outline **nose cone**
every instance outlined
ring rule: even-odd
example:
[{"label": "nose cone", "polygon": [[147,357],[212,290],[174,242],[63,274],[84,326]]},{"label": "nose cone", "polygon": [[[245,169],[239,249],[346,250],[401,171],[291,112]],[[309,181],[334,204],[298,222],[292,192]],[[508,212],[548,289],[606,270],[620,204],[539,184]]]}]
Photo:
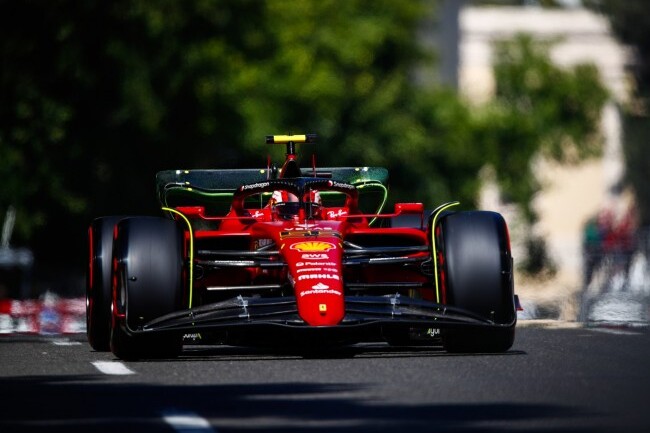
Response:
[{"label": "nose cone", "polygon": [[342,255],[341,242],[339,237],[329,235],[304,238],[287,239],[281,251],[288,265],[290,274],[293,281],[299,315],[308,324],[312,326],[335,326],[344,318],[344,298],[341,263]]},{"label": "nose cone", "polygon": [[[316,279],[308,283],[296,283],[296,290],[298,309],[300,315],[303,320],[310,325],[315,326],[331,326],[336,325],[342,320],[344,313],[344,298],[341,284],[339,280],[329,280],[329,274],[324,278],[321,274],[316,274]],[[326,285],[325,281],[331,283]]]}]

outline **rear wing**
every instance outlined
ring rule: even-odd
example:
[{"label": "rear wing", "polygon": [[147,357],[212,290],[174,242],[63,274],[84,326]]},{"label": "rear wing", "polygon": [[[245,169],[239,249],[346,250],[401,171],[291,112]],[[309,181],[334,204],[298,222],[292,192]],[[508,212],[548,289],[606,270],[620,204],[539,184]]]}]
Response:
[{"label": "rear wing", "polygon": [[[156,189],[158,199],[162,207],[187,206],[205,206],[212,214],[224,214],[229,210],[235,191],[242,185],[264,182],[273,177],[269,169],[205,169],[203,170],[169,170],[158,172],[156,176]],[[360,199],[360,205],[364,212],[379,212],[385,203],[387,194],[388,170],[380,167],[334,167],[330,168],[320,168],[315,171],[311,168],[301,169],[302,177],[314,177],[327,178],[337,181],[354,185],[360,191],[360,198],[365,196],[367,200]]]}]

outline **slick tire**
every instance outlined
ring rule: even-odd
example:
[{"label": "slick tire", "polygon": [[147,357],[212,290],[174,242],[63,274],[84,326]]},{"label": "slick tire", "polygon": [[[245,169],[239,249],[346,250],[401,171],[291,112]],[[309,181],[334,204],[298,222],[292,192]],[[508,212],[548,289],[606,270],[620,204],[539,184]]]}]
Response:
[{"label": "slick tire", "polygon": [[121,220],[117,226],[117,235],[114,248],[114,280],[116,285],[115,298],[117,310],[113,315],[110,343],[111,351],[119,358],[129,360],[149,358],[174,357],[181,353],[182,345],[182,335],[175,333],[160,333],[144,334],[140,332],[145,324],[154,319],[182,308],[183,280],[183,234],[176,222],[162,218],[150,217],[135,217]]},{"label": "slick tire", "polygon": [[461,308],[493,322],[494,326],[458,328],[447,329],[442,335],[444,348],[450,352],[503,352],[508,350],[514,342],[516,315],[513,288],[513,265],[506,223],[500,214],[486,211],[446,213],[440,220],[439,240],[443,257],[442,266],[445,276],[444,298],[448,305]]},{"label": "slick tire", "polygon": [[95,219],[91,224],[88,230],[89,262],[86,278],[86,308],[87,336],[89,343],[94,350],[102,352],[110,350],[111,312],[111,261],[113,245],[113,235],[115,226],[124,217],[120,216],[109,216]]}]

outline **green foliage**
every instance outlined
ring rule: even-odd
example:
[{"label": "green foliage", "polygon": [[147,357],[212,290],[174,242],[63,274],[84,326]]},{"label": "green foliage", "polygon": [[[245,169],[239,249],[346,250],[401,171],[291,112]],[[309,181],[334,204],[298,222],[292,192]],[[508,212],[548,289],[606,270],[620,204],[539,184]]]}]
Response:
[{"label": "green foliage", "polygon": [[636,57],[632,71],[635,76],[638,96],[648,98],[650,94],[650,41],[647,30],[650,26],[650,4],[645,0],[627,0],[623,1],[611,0],[584,0],[587,5],[602,13],[609,19],[613,31],[623,43],[628,44],[634,47]]},{"label": "green foliage", "polygon": [[31,244],[41,254],[68,260],[68,252],[83,258],[85,229],[92,217],[111,214],[157,213],[152,181],[156,171],[173,168],[259,167],[266,163],[266,152],[281,160],[283,148],[264,148],[263,138],[266,134],[317,132],[321,143],[302,149],[305,154],[317,153],[319,165],[378,165],[390,167],[392,200],[420,200],[429,208],[447,199],[458,199],[471,208],[479,187],[478,172],[486,162],[496,167],[499,180],[511,199],[525,207],[538,187],[530,171],[531,160],[540,150],[564,161],[593,152],[591,137],[602,97],[595,72],[590,66],[564,72],[551,64],[545,51],[523,38],[498,50],[503,59],[497,66],[498,94],[494,105],[473,109],[450,90],[416,87],[412,76],[416,67],[432,62],[433,55],[420,50],[415,35],[427,2],[380,0],[200,0],[188,2],[172,0],[59,1],[51,2],[0,0],[0,177],[0,212],[12,204],[19,210],[18,242]]},{"label": "green foliage", "polygon": [[650,146],[648,146],[650,135],[650,120],[647,115],[639,114],[627,113],[624,117],[624,123],[625,139],[623,144],[626,163],[626,180],[633,186],[640,216],[640,223],[644,226],[650,225],[650,184],[648,181],[648,173],[650,173]]},{"label": "green foliage", "polygon": [[574,163],[599,153],[601,146],[598,132],[601,109],[609,96],[601,81],[594,65],[581,64],[569,69],[560,68],[551,62],[549,52],[552,43],[535,41],[528,35],[520,35],[512,40],[502,41],[496,45],[494,72],[497,85],[495,100],[476,117],[477,131],[485,146],[485,160],[493,165],[506,198],[521,205],[530,221],[536,218],[530,206],[531,200],[540,187],[533,174],[531,165],[537,156],[543,156],[562,163]]},{"label": "green foliage", "polygon": [[[323,138],[316,149],[321,163],[365,163],[366,155],[380,155],[369,160],[391,164],[375,141],[394,144],[393,136],[410,145],[403,128],[422,128],[413,120],[411,72],[415,64],[427,59],[417,48],[414,35],[424,6],[420,2],[358,1],[201,0],[196,2],[160,1],[101,1],[17,2],[0,0],[0,173],[4,182],[0,194],[0,211],[12,204],[18,209],[19,230],[13,238],[18,243],[28,243],[45,255],[67,247],[82,254],[85,228],[92,217],[105,214],[156,213],[152,179],[156,171],[169,168],[239,167],[264,165],[267,150],[282,158],[282,148],[265,149],[262,137],[269,133],[316,132]],[[372,130],[388,118],[393,137],[375,135]],[[336,156],[350,146],[354,152],[343,161]]]},{"label": "green foliage", "polygon": [[628,0],[624,1],[604,0],[591,0],[587,3],[607,16],[614,32],[622,42],[633,46],[635,54],[634,64],[631,70],[634,79],[631,83],[632,91],[630,103],[623,107],[624,137],[624,152],[626,164],[626,181],[634,189],[641,219],[641,224],[650,226],[650,190],[647,179],[650,166],[650,149],[648,145],[650,141],[650,40],[647,29],[650,25],[650,4],[644,0]]}]

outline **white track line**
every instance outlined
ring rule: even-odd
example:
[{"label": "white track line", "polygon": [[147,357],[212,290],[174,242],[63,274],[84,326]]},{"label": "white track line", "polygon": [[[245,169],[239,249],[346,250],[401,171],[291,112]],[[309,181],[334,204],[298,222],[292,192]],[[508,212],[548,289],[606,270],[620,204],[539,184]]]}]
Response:
[{"label": "white track line", "polygon": [[620,335],[644,335],[640,332],[639,332],[632,330],[623,329],[609,328],[587,328],[591,331],[609,334]]},{"label": "white track line", "polygon": [[162,413],[163,420],[177,432],[182,433],[216,433],[216,431],[211,427],[209,422],[204,418],[192,412],[168,411]]},{"label": "white track line", "polygon": [[79,341],[72,341],[66,338],[59,338],[61,339],[56,339],[52,340],[52,344],[56,346],[74,346],[81,345],[83,344]]},{"label": "white track line", "polygon": [[126,375],[135,374],[135,372],[120,362],[112,361],[96,361],[91,363],[96,369],[103,373],[107,375]]}]

